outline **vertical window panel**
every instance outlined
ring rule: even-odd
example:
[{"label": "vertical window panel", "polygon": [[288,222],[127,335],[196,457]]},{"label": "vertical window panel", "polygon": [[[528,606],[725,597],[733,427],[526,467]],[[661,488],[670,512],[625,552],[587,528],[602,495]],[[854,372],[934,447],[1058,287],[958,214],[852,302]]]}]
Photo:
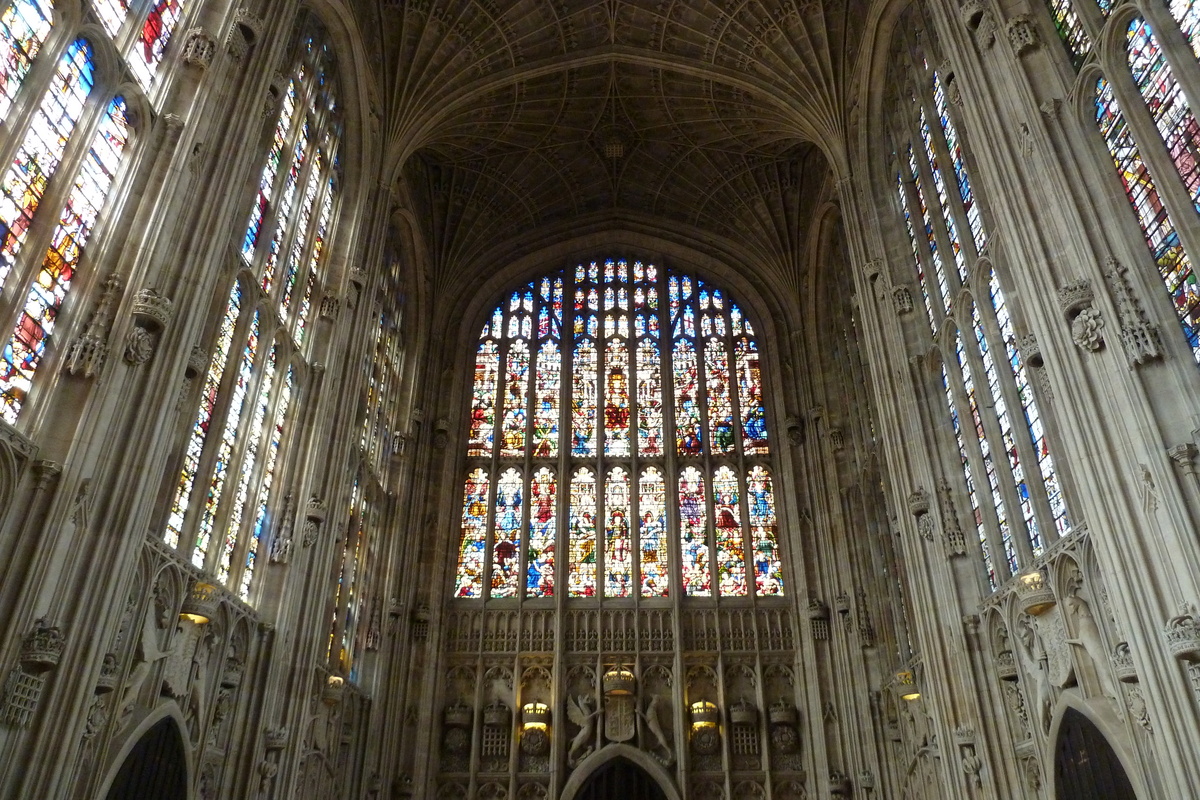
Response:
[{"label": "vertical window panel", "polygon": [[301,128],[299,138],[293,150],[293,156],[288,172],[286,173],[275,220],[275,227],[262,270],[262,289],[269,294],[274,286],[275,273],[284,239],[288,232],[288,224],[290,220],[298,184],[307,159],[310,131],[309,125],[305,123]]},{"label": "vertical window panel", "polygon": [[739,481],[732,469],[723,466],[717,469],[712,482],[714,509],[714,522],[716,537],[718,589],[722,596],[743,596],[747,595],[746,570],[746,559],[741,516]]},{"label": "vertical window panel", "polygon": [[958,450],[959,460],[970,502],[973,522],[976,528],[984,564],[990,586],[994,591],[998,586],[998,579],[992,558],[979,498],[966,449],[963,431],[945,367],[942,367],[942,380],[950,418]]},{"label": "vertical window panel", "polygon": [[733,410],[731,396],[729,358],[724,341],[714,337],[708,340],[704,345],[705,381],[709,426],[712,433],[711,438],[713,453],[726,454],[733,452],[735,445]]},{"label": "vertical window panel", "polygon": [[244,601],[249,599],[251,583],[256,565],[258,549],[261,544],[267,519],[268,510],[278,457],[283,438],[284,428],[295,387],[295,380],[293,372],[289,367],[284,383],[272,426],[265,467],[262,477],[257,511],[252,535],[247,548],[239,590],[239,595]]},{"label": "vertical window panel", "polygon": [[515,469],[509,469],[502,474],[497,482],[495,509],[495,535],[494,539],[491,580],[491,596],[497,598],[516,596],[520,564],[522,518],[524,507],[524,488],[522,475]]},{"label": "vertical window panel", "polygon": [[242,302],[242,289],[240,284],[235,282],[218,331],[215,350],[203,385],[199,410],[186,446],[180,479],[174,496],[164,539],[172,547],[178,546],[198,470],[201,455],[213,417],[219,390],[229,356]]},{"label": "vertical window panel", "polygon": [[897,173],[897,183],[900,206],[914,259],[918,282],[926,309],[930,327],[933,333],[937,333],[937,318],[934,313],[931,296],[919,250],[905,188],[904,181],[901,175]]},{"label": "vertical window panel", "polygon": [[[1030,384],[1027,372],[1016,345],[1015,333],[1002,291],[994,273],[990,274],[989,289],[992,303],[1020,400],[1027,428],[1051,511],[1055,527],[1060,536],[1066,533],[1070,525],[1065,501],[1046,437],[1037,403]],[[1033,543],[1035,555],[1040,553],[1042,545],[1040,540]]]},{"label": "vertical window panel", "polygon": [[489,492],[489,475],[484,469],[476,468],[467,477],[464,489],[463,509],[457,579],[454,593],[456,597],[483,597],[484,557],[485,559]]},{"label": "vertical window panel", "polygon": [[965,280],[967,275],[967,266],[961,242],[952,211],[949,195],[932,139],[932,134],[923,109],[919,113],[919,130],[930,169],[934,191],[952,250],[952,254],[960,280]]},{"label": "vertical window panel", "polygon": [[676,413],[675,415],[677,452],[681,455],[691,456],[700,455],[703,448],[703,432],[700,413],[700,395],[699,374],[695,343],[690,339],[678,339],[674,345],[673,358]]},{"label": "vertical window panel", "polygon": [[481,344],[477,353],[470,427],[468,454],[472,456],[486,456],[492,453],[496,419],[496,397],[499,374],[499,352],[496,342],[489,339]]},{"label": "vertical window panel", "polygon": [[776,532],[776,518],[771,477],[765,468],[759,466],[751,469],[748,477],[747,488],[756,593],[763,597],[781,595],[783,591],[782,569]]},{"label": "vertical window panel", "polygon": [[1130,24],[1127,36],[1127,48],[1128,62],[1135,82],[1139,89],[1178,173],[1196,208],[1200,210],[1200,168],[1197,164],[1197,152],[1200,147],[1200,127],[1155,37],[1144,20],[1136,20]]},{"label": "vertical window panel", "polygon": [[572,408],[573,430],[572,456],[594,456],[596,452],[597,355],[595,347],[590,340],[585,339],[575,347],[573,366]]},{"label": "vertical window panel", "polygon": [[526,597],[551,597],[554,593],[555,544],[557,531],[557,483],[554,473],[548,468],[543,467],[533,474],[530,495],[530,529],[526,573]]},{"label": "vertical window panel", "polygon": [[629,380],[629,355],[626,341],[618,338],[609,340],[605,355],[605,408],[604,412],[605,438],[605,455],[622,457],[630,455],[630,444],[629,425],[630,421]]},{"label": "vertical window panel", "polygon": [[568,517],[569,533],[569,559],[568,594],[572,597],[590,597],[596,594],[597,545],[596,532],[597,499],[595,475],[588,469],[579,469],[572,478]]},{"label": "vertical window panel", "polygon": [[556,340],[549,340],[542,345],[537,355],[537,368],[534,374],[535,388],[535,409],[533,427],[533,456],[538,457],[555,457],[558,453],[559,427],[559,409],[561,357]]},{"label": "vertical window panel", "polygon": [[632,539],[630,523],[630,477],[624,469],[617,467],[609,471],[605,488],[605,536],[604,553],[605,597],[629,597],[633,594],[632,571]]},{"label": "vertical window panel", "polygon": [[[735,352],[738,376],[738,398],[741,411],[742,434],[744,451],[749,455],[766,455],[768,451],[767,434],[758,351],[755,341],[748,336],[742,336],[735,342]],[[751,332],[747,322],[747,333]]]},{"label": "vertical window panel", "polygon": [[1081,20],[1073,7],[1072,0],[1048,0],[1047,4],[1059,36],[1066,48],[1076,69],[1080,67],[1092,48],[1091,41]]},{"label": "vertical window panel", "polygon": [[259,342],[260,328],[260,312],[256,310],[252,315],[248,337],[243,348],[234,384],[231,390],[229,407],[227,411],[224,429],[218,442],[214,469],[200,514],[192,560],[196,566],[204,568],[231,461],[234,456],[238,430],[242,412],[253,374],[253,368]]},{"label": "vertical window panel", "polygon": [[1188,255],[1184,250],[1170,215],[1163,203],[1108,81],[1102,78],[1096,84],[1096,120],[1126,191],[1127,197],[1138,219],[1145,240],[1158,267],[1161,279],[1170,294],[1194,357],[1200,362],[1200,288]]},{"label": "vertical window panel", "polygon": [[94,81],[93,51],[86,39],[77,39],[70,46],[60,61],[55,77],[42,99],[30,127],[0,185],[0,288],[4,284],[25,239],[48,183],[56,171]]},{"label": "vertical window panel", "polygon": [[684,593],[689,596],[709,596],[711,592],[711,580],[709,550],[707,535],[707,511],[704,478],[697,467],[687,467],[682,471],[679,481],[679,492],[678,496],[680,513],[682,574]]},{"label": "vertical window panel", "polygon": [[976,203],[969,176],[965,164],[965,158],[956,127],[951,119],[944,89],[939,74],[935,71],[933,75],[933,95],[940,126],[943,132],[950,155],[959,195],[963,205],[976,253],[982,252],[986,243],[986,238],[979,209]]},{"label": "vertical window panel", "polygon": [[182,13],[182,2],[178,0],[155,0],[142,25],[133,50],[128,59],[129,66],[143,89],[150,89],[169,42]]},{"label": "vertical window panel", "polygon": [[1179,24],[1181,31],[1191,47],[1196,58],[1200,59],[1200,17],[1200,4],[1193,0],[1168,0],[1167,5],[1173,17]]},{"label": "vertical window panel", "polygon": [[519,339],[510,344],[506,366],[503,420],[500,456],[518,456],[523,454],[525,448],[530,358],[529,348],[525,340]]},{"label": "vertical window panel", "polygon": [[973,375],[968,359],[961,330],[955,337],[955,352],[962,380],[967,406],[971,415],[971,425],[980,447],[983,462],[982,466],[991,495],[999,526],[1000,536],[1010,573],[1015,574],[1018,570],[1015,548],[1001,491],[999,478],[992,451],[992,445],[986,433],[976,393]]},{"label": "vertical window panel", "polygon": [[259,241],[263,221],[273,195],[274,184],[290,133],[297,100],[297,88],[295,78],[289,82],[284,95],[282,110],[273,136],[272,145],[260,178],[259,188],[251,213],[241,251],[243,259],[248,263],[252,260]]},{"label": "vertical window panel", "polygon": [[657,342],[645,338],[639,343],[636,358],[639,456],[654,457],[663,455],[663,432],[664,420],[663,416],[662,383],[659,348]]},{"label": "vertical window panel", "polygon": [[943,312],[949,314],[951,301],[947,276],[942,260],[934,229],[933,219],[925,195],[913,148],[908,146],[908,158],[909,166],[912,176],[914,195],[920,210],[927,244],[943,303]]},{"label": "vertical window panel", "polygon": [[0,414],[11,423],[16,420],[45,352],[48,338],[52,335],[58,313],[68,293],[81,253],[98,218],[118,167],[127,137],[126,107],[122,97],[111,102],[85,156],[38,273],[28,293],[11,339],[0,360]]},{"label": "vertical window panel", "polygon": [[265,367],[253,411],[244,449],[230,515],[217,569],[218,579],[223,583],[228,583],[235,549],[239,539],[243,514],[250,502],[251,482],[254,478],[266,420],[269,414],[277,365],[277,348],[273,345],[267,353]]},{"label": "vertical window panel", "polygon": [[5,118],[29,70],[52,26],[52,3],[45,0],[14,0],[0,15],[0,118]]},{"label": "vertical window panel", "polygon": [[646,597],[661,597],[668,595],[670,580],[667,570],[668,562],[666,542],[666,487],[662,475],[658,469],[651,467],[642,472],[639,487],[639,507],[641,515],[639,530],[641,578],[641,596]]}]

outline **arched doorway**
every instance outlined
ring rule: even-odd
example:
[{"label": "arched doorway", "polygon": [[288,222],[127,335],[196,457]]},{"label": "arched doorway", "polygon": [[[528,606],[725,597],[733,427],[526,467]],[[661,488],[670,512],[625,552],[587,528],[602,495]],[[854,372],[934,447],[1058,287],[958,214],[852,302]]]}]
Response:
[{"label": "arched doorway", "polygon": [[576,796],[577,800],[666,800],[666,796],[656,781],[648,774],[629,760],[618,757],[596,770],[589,778]]},{"label": "arched doorway", "polygon": [[143,734],[126,757],[106,796],[108,800],[186,800],[188,793],[187,759],[178,726],[173,718],[165,717]]},{"label": "arched doorway", "polygon": [[1109,800],[1137,800],[1132,786],[1114,750],[1094,723],[1076,709],[1067,709],[1061,721],[1055,755],[1055,795],[1058,800],[1089,800],[1094,797]]}]

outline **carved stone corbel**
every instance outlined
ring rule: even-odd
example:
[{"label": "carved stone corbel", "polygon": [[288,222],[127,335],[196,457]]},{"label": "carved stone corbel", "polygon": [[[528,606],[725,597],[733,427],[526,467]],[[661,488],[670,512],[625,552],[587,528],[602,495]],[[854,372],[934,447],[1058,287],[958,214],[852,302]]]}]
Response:
[{"label": "carved stone corbel", "polygon": [[996,22],[990,10],[982,0],[965,0],[960,7],[960,18],[965,26],[972,34],[978,46],[983,49],[990,49],[996,40]]},{"label": "carved stone corbel", "polygon": [[188,30],[185,36],[182,51],[182,56],[185,63],[206,70],[211,64],[216,52],[216,40],[203,27],[197,26]]},{"label": "carved stone corbel", "polygon": [[1040,45],[1040,40],[1032,19],[1026,15],[1017,15],[1007,23],[1007,33],[1010,44],[1015,54],[1020,56],[1037,49]]},{"label": "carved stone corbel", "polygon": [[1089,281],[1084,278],[1080,278],[1059,288],[1058,293],[1060,306],[1070,326],[1072,339],[1079,348],[1095,353],[1104,347],[1104,339],[1101,332],[1104,326],[1104,321],[1099,311],[1093,307],[1095,295]]},{"label": "carved stone corbel", "polygon": [[1193,477],[1200,475],[1200,471],[1198,471],[1196,460],[1198,452],[1197,446],[1189,442],[1176,445],[1167,450],[1168,456],[1183,470],[1184,474]]},{"label": "carved stone corbel", "polygon": [[142,288],[136,295],[132,313],[134,324],[126,338],[124,356],[126,362],[135,365],[144,363],[152,357],[158,341],[159,336],[173,317],[173,301],[154,288]]}]

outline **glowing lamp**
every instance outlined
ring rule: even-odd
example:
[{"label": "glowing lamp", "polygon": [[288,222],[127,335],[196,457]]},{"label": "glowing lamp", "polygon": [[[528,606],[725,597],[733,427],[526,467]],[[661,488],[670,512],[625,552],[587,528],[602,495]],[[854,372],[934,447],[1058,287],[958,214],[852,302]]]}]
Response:
[{"label": "glowing lamp", "polygon": [[636,680],[634,674],[628,667],[618,666],[607,671],[602,678],[603,693],[607,696],[625,696],[633,694],[636,686]]},{"label": "glowing lamp", "polygon": [[719,720],[719,712],[716,704],[710,701],[701,700],[692,703],[690,708],[692,727],[696,729],[717,727]]},{"label": "glowing lamp", "polygon": [[217,589],[214,585],[198,581],[193,584],[189,593],[183,603],[180,613],[181,618],[200,625],[208,623],[215,614],[218,602]]},{"label": "glowing lamp", "polygon": [[1017,579],[1017,593],[1022,610],[1033,616],[1041,615],[1056,605],[1056,599],[1042,572],[1038,569],[1021,575]]},{"label": "glowing lamp", "polygon": [[920,693],[916,685],[914,676],[911,671],[902,671],[896,673],[896,680],[898,688],[899,697],[903,700],[912,701],[920,698]]},{"label": "glowing lamp", "polygon": [[550,717],[550,712],[549,708],[545,703],[537,702],[532,702],[522,705],[522,726],[526,729],[547,729]]}]

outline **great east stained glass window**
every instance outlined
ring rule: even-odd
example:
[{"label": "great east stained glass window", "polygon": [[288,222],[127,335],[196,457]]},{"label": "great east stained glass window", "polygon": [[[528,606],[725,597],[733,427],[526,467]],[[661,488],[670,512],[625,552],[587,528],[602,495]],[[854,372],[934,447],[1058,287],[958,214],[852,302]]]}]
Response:
[{"label": "great east stained glass window", "polygon": [[633,597],[782,595],[783,585],[759,349],[751,322],[725,291],[696,278],[639,261],[613,260],[588,262],[537,280],[509,294],[486,319],[477,347],[467,434],[467,470],[463,486],[455,598]]},{"label": "great east stained glass window", "polygon": [[[201,383],[199,404],[183,455],[163,538],[244,598],[249,600],[261,543],[279,504],[278,470],[299,395],[313,298],[321,285],[325,244],[336,208],[335,186],[338,122],[329,76],[333,55],[320,30],[315,28],[302,36],[246,231],[239,234],[244,265],[231,290],[215,334],[211,361]],[[353,584],[361,569],[344,564],[345,597],[354,597]],[[380,348],[395,347],[384,318],[381,322]],[[364,441],[376,431],[364,422]],[[357,558],[360,550],[348,550],[347,558]]]}]

